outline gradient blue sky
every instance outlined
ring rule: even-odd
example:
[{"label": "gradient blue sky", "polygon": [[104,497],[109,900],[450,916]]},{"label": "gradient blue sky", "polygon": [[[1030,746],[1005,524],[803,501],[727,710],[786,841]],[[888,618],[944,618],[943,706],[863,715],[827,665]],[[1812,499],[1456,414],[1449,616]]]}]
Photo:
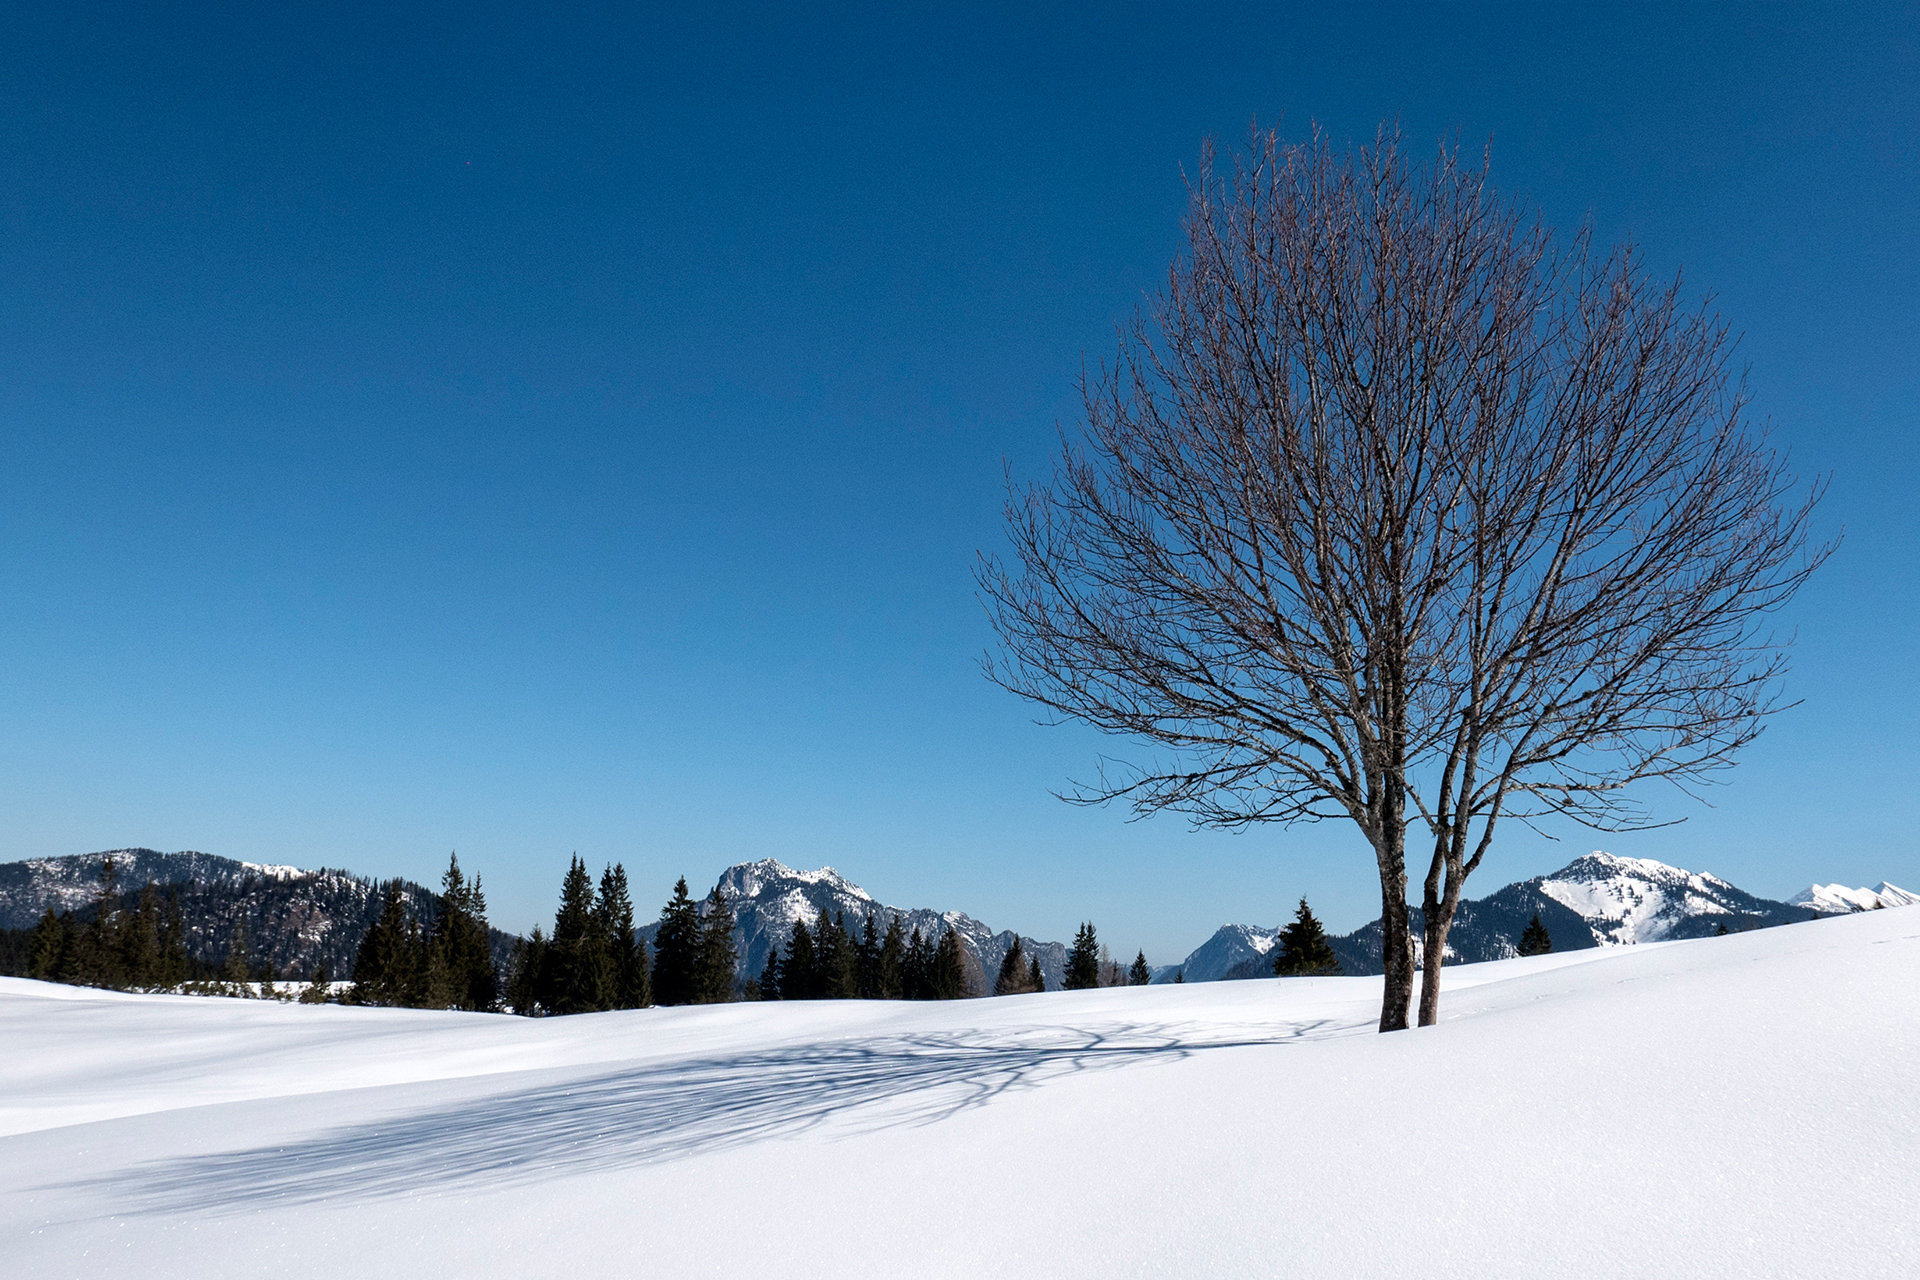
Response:
[{"label": "gradient blue sky", "polygon": [[969,576],[976,550],[998,548],[1003,465],[1039,475],[1083,360],[1097,360],[1176,250],[1182,176],[1206,134],[1239,139],[1251,118],[1361,138],[1391,116],[1415,139],[1493,140],[1497,178],[1567,227],[1584,217],[1715,295],[1743,337],[1754,395],[1805,473],[1832,472],[1822,529],[1846,528],[1845,548],[1795,605],[1798,710],[1781,719],[1707,808],[1653,796],[1683,826],[1629,839],[1509,833],[1478,878],[1481,893],[1599,846],[1714,871],[1753,891],[1784,896],[1815,878],[1920,883],[1913,824],[1920,359],[1920,8],[1743,6],[1200,6],[971,9],[506,7],[502,6],[10,6],[0,32],[0,859],[141,845],[432,879],[452,848],[487,881],[495,922],[518,930],[549,914],[568,854],[626,862],[648,913],[680,873],[701,884],[738,859],[833,865],[892,902],[962,907],[994,924],[1059,938],[1090,917],[1116,949],[1172,961],[1224,921],[1274,922],[1304,892],[1342,929],[1372,918],[1378,895],[1365,843],[1339,826],[1215,835],[1050,798],[1107,745],[1081,729],[1042,729],[974,666],[990,635]]}]

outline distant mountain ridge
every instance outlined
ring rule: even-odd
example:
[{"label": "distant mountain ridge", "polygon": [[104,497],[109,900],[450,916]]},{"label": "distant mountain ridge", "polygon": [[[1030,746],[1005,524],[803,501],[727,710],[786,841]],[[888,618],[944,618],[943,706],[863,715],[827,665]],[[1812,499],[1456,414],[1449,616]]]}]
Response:
[{"label": "distant mountain ridge", "polygon": [[[1515,956],[1519,935],[1537,912],[1559,951],[1707,936],[1809,920],[1825,914],[1869,908],[1865,898],[1902,906],[1920,897],[1883,883],[1879,891],[1841,890],[1841,886],[1815,886],[1787,903],[1756,897],[1713,875],[1693,872],[1648,859],[1622,857],[1597,850],[1548,875],[1510,884],[1481,899],[1462,901],[1448,940],[1446,963],[1474,963]],[[1272,937],[1278,930],[1242,925],[1225,926],[1180,964],[1157,968],[1155,981],[1169,980],[1184,968],[1186,981],[1271,977],[1271,958],[1251,940]],[[1346,974],[1364,975],[1381,973],[1379,920],[1330,940]],[[1417,907],[1410,913],[1416,939],[1424,921]],[[1221,968],[1223,954],[1237,957]]]},{"label": "distant mountain ridge", "polygon": [[[814,871],[797,870],[771,858],[727,867],[716,882],[733,909],[740,980],[759,974],[772,947],[785,947],[798,920],[812,926],[823,911],[830,918],[839,914],[857,938],[869,913],[882,935],[893,917],[899,917],[904,934],[916,930],[935,941],[950,928],[959,939],[969,980],[977,992],[988,993],[1001,963],[1016,937],[1015,931],[996,931],[962,911],[896,907],[884,904],[828,866]],[[1063,944],[1020,936],[1026,953],[1037,958],[1049,989],[1059,989],[1064,983],[1067,949]],[[638,931],[651,945],[657,921]]]},{"label": "distant mountain ridge", "polygon": [[[306,870],[288,866],[256,864],[194,851],[165,853],[143,847],[0,864],[0,929],[30,929],[48,909],[88,917],[97,898],[100,870],[106,857],[114,859],[122,904],[130,907],[146,883],[179,893],[188,953],[198,960],[217,965],[225,959],[235,923],[244,923],[249,954],[256,960],[267,959],[282,973],[304,977],[323,964],[336,980],[348,976],[361,938],[380,911],[380,883],[339,869]],[[401,881],[403,900],[416,911],[438,909],[439,894],[412,881]],[[515,938],[497,929],[490,932],[495,961],[504,965],[511,955]]]}]

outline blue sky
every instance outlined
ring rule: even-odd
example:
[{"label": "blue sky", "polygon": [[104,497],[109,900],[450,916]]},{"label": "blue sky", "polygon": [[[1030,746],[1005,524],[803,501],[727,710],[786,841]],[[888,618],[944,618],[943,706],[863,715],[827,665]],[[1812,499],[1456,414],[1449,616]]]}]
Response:
[{"label": "blue sky", "polygon": [[1372,918],[1378,894],[1365,842],[1336,826],[1223,835],[1062,805],[1048,793],[1118,746],[1079,729],[1043,729],[975,669],[991,637],[970,580],[975,551],[999,547],[1003,468],[1041,474],[1083,361],[1097,362],[1176,252],[1183,178],[1205,135],[1237,140],[1251,119],[1360,139],[1393,118],[1415,139],[1492,140],[1496,178],[1568,228],[1583,218],[1714,297],[1741,333],[1755,399],[1804,474],[1832,473],[1822,526],[1846,544],[1794,607],[1797,710],[1780,719],[1706,808],[1652,795],[1683,826],[1630,838],[1510,833],[1475,880],[1481,893],[1599,846],[1714,871],[1755,892],[1785,895],[1815,878],[1920,884],[1913,823],[1920,362],[1920,8],[1646,5],[1571,16],[1549,6],[1088,6],[904,15],[895,8],[575,9],[463,6],[13,7],[0,27],[0,859],[140,845],[431,879],[453,849],[487,880],[495,922],[518,930],[548,915],[569,854],[626,862],[647,912],[682,872],[699,884],[743,858],[834,865],[889,901],[964,908],[994,924],[1059,938],[1090,918],[1117,949],[1172,961],[1223,921],[1275,922],[1303,892],[1339,928]]}]

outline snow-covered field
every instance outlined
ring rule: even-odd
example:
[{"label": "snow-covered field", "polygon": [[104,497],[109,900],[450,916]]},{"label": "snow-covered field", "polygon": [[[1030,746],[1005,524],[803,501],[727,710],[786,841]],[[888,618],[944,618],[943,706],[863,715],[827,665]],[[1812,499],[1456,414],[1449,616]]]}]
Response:
[{"label": "snow-covered field", "polygon": [[1148,987],[924,1005],[833,1003],[653,1010],[552,1020],[118,995],[0,979],[0,1275],[39,1276],[1204,1276],[1920,1276],[1920,909],[1903,908],[1706,940],[1599,950],[1449,969],[1444,1026],[1407,1035],[1373,1035],[1378,979],[1308,979]]}]

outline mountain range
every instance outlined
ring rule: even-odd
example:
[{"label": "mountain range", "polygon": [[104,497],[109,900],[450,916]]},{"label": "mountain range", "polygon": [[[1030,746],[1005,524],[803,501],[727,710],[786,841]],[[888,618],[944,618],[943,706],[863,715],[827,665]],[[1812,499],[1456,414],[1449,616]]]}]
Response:
[{"label": "mountain range", "polygon": [[[178,891],[191,955],[217,965],[237,923],[244,923],[251,951],[285,973],[304,974],[323,964],[336,978],[348,975],[360,938],[379,911],[379,882],[334,869],[311,870],[243,862],[202,853],[128,849],[0,864],[0,930],[28,930],[48,908],[85,918],[96,899],[102,861],[113,856],[126,902],[147,882]],[[1748,930],[1859,910],[1913,905],[1920,896],[1883,882],[1873,889],[1815,884],[1785,903],[1756,897],[1715,876],[1595,851],[1550,874],[1505,886],[1483,898],[1462,902],[1448,942],[1447,962],[1480,962],[1515,955],[1520,933],[1537,913],[1558,951],[1624,945]],[[972,990],[986,992],[1017,935],[1025,952],[1036,957],[1050,990],[1063,985],[1067,946],[992,928],[962,911],[889,906],[830,868],[806,871],[765,859],[726,868],[717,882],[733,909],[740,979],[759,974],[772,947],[786,944],[796,923],[838,914],[856,937],[870,916],[880,932],[897,915],[904,931],[935,939],[950,928],[958,937]],[[1208,981],[1269,976],[1279,929],[1243,924],[1224,925],[1178,964],[1158,966],[1153,981]],[[1380,923],[1329,939],[1345,974],[1380,973]],[[402,880],[402,896],[417,913],[437,910],[438,894]],[[503,966],[511,958],[514,936],[493,929],[493,952]],[[638,931],[651,943],[657,923]],[[1422,917],[1412,912],[1416,938]]]}]

